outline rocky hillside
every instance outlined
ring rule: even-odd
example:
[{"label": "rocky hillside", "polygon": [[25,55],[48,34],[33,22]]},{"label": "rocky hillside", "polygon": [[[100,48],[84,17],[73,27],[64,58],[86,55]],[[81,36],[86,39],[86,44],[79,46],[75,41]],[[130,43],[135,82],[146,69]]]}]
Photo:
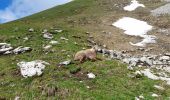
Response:
[{"label": "rocky hillside", "polygon": [[[16,100],[30,100],[63,99],[61,100],[79,99],[112,100],[110,99],[121,100],[126,100],[133,99],[140,100],[147,99],[151,100],[160,99],[160,100],[169,99],[170,95],[170,29],[169,0],[139,0],[139,2],[135,0],[75,0],[67,4],[59,6],[25,18],[8,23],[0,25],[0,70],[0,99],[5,100],[15,99]],[[84,62],[74,61],[74,57],[77,52],[83,50],[90,50],[93,46],[97,55],[96,60],[82,60]],[[86,58],[92,58],[87,53]]]}]

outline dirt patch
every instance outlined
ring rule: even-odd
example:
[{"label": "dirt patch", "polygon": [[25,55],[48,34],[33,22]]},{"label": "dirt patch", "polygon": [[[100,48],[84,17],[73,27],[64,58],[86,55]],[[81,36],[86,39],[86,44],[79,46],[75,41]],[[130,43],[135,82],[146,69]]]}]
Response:
[{"label": "dirt patch", "polygon": [[[101,4],[102,3],[104,4],[103,9],[107,10],[108,11],[104,13],[105,15],[101,17],[95,17],[94,19],[90,19],[89,22],[89,24],[85,24],[84,27],[86,29],[91,32],[90,36],[93,36],[95,42],[100,45],[107,45],[108,49],[123,50],[135,50],[140,47],[138,47],[130,45],[129,41],[134,43],[138,42],[142,40],[142,38],[133,36],[129,36],[125,34],[124,35],[124,31],[113,26],[112,27],[112,23],[117,21],[119,19],[126,16],[138,19],[147,22],[154,27],[152,31],[148,32],[149,35],[154,35],[158,38],[156,40],[157,42],[158,43],[148,44],[146,47],[146,49],[151,48],[153,49],[149,52],[148,53],[158,54],[159,53],[170,52],[169,47],[168,48],[170,41],[170,37],[162,34],[162,33],[157,31],[160,29],[165,28],[170,28],[170,20],[168,15],[159,17],[155,17],[150,14],[151,9],[152,9],[163,3],[159,0],[155,1],[154,4],[156,5],[153,5],[153,2],[144,0],[143,0],[140,2],[147,6],[145,7],[147,8],[141,8],[134,10],[136,11],[130,12],[124,11],[123,8],[127,3],[128,5],[128,1],[126,1],[122,0],[118,2],[116,1],[109,2],[108,0],[104,1],[103,0],[99,3]],[[142,53],[137,51],[136,51],[136,53]],[[112,4],[112,8],[111,6]]]}]

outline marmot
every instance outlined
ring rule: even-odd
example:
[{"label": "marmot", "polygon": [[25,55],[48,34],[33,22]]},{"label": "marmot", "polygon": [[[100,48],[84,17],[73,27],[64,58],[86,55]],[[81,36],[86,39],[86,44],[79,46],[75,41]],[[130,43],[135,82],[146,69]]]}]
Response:
[{"label": "marmot", "polygon": [[90,49],[82,50],[76,53],[74,59],[76,61],[80,61],[82,63],[84,61],[89,59],[90,60],[95,61],[96,59],[97,53],[95,49],[96,48],[92,48]]}]

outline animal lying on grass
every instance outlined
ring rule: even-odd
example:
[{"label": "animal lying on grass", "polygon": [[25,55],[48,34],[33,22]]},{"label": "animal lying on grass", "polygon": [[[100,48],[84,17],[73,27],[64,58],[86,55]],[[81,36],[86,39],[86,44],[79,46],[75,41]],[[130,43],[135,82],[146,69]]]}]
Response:
[{"label": "animal lying on grass", "polygon": [[89,60],[96,61],[97,59],[97,52],[95,48],[90,48],[92,49],[88,49],[79,51],[75,54],[74,61],[79,61],[81,63],[85,61],[85,60]]}]

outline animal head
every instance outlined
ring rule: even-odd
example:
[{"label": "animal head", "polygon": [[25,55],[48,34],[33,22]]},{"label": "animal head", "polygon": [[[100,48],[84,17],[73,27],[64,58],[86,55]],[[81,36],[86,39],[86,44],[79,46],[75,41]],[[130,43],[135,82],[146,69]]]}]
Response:
[{"label": "animal head", "polygon": [[95,50],[96,53],[99,49],[102,49],[97,45],[96,45],[92,47],[92,50]]}]

